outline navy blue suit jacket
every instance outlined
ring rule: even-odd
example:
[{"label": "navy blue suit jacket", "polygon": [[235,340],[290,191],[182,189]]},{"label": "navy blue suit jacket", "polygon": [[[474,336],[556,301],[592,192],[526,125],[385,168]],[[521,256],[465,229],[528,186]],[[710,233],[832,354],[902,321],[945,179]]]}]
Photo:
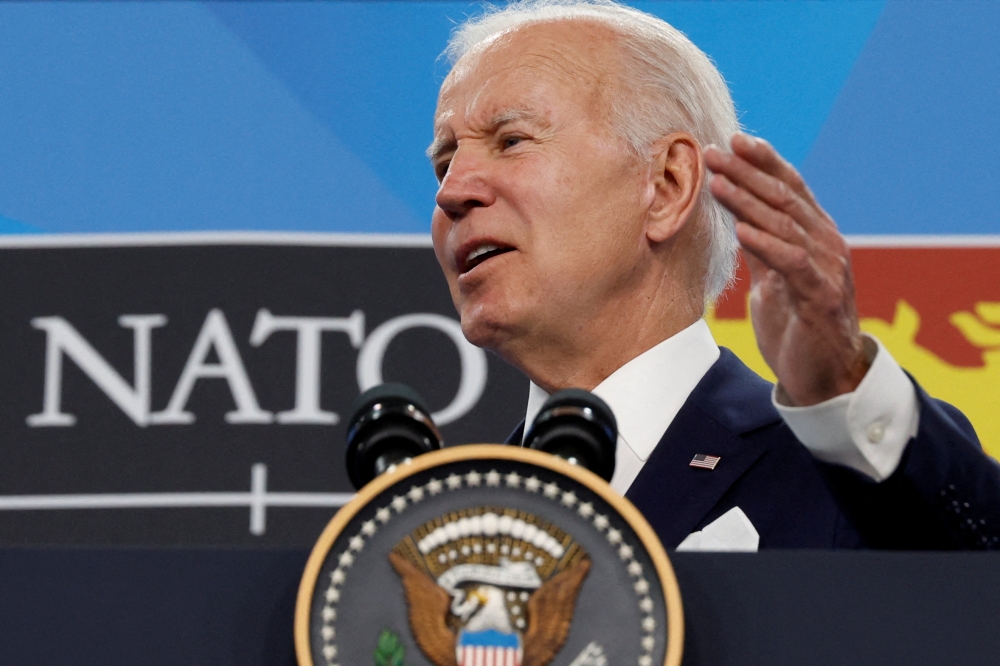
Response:
[{"label": "navy blue suit jacket", "polygon": [[[760,534],[760,548],[876,548],[915,549],[1000,548],[1000,466],[984,454],[970,422],[954,407],[932,399],[917,385],[920,408],[919,432],[908,444],[896,473],[879,484],[846,467],[819,462],[795,437],[770,402],[772,385],[747,367],[726,348],[694,390],[661,439],[626,495],[646,517],[666,547],[674,548],[691,532],[699,530],[736,505],[742,509]],[[693,456],[702,452],[722,458],[713,472],[688,466]],[[521,442],[524,423],[507,441]]]}]

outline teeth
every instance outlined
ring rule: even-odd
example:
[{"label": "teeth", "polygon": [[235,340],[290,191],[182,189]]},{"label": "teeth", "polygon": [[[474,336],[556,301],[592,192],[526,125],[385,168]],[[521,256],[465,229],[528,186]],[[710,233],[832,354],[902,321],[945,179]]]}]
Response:
[{"label": "teeth", "polygon": [[479,247],[469,254],[466,261],[470,262],[479,257],[485,254],[499,249],[498,246],[490,244],[486,244]]}]

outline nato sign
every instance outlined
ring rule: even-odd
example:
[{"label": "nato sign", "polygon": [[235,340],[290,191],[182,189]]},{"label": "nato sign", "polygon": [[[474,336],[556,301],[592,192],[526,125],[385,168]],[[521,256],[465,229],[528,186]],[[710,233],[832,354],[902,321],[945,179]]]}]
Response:
[{"label": "nato sign", "polygon": [[[518,372],[465,342],[427,237],[437,183],[425,158],[438,87],[450,67],[440,54],[455,23],[481,10],[476,4],[449,2],[166,2],[151,3],[0,3],[0,305],[0,539],[11,544],[187,544],[310,545],[352,493],[344,467],[344,427],[353,398],[377,381],[402,381],[423,392],[448,444],[502,441],[524,415],[528,383]],[[745,129],[772,142],[801,172],[851,243],[862,329],[876,335],[929,392],[960,407],[971,418],[988,452],[1000,453],[1000,188],[1000,163],[991,152],[1000,142],[1000,3],[858,0],[788,3],[737,1],[643,2],[635,6],[672,22],[713,58],[730,85]],[[747,310],[748,276],[744,273],[707,317],[715,337],[766,378],[772,376],[757,351]]]}]

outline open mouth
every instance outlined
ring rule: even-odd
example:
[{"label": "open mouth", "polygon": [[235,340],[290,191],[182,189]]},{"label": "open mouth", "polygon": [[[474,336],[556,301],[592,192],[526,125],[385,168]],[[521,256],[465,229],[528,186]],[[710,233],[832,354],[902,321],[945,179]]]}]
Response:
[{"label": "open mouth", "polygon": [[513,247],[505,246],[501,246],[494,244],[482,244],[477,247],[467,254],[462,263],[462,272],[467,273],[477,266],[490,259],[513,250]]}]

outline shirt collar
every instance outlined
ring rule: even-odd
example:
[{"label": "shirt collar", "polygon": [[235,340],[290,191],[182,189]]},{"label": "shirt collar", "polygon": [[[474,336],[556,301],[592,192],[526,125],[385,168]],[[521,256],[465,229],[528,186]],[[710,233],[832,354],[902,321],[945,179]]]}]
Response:
[{"label": "shirt collar", "polygon": [[[720,351],[705,320],[701,318],[695,323],[639,355],[615,371],[592,391],[611,406],[617,421],[620,439],[643,461],[647,459],[674,418],[700,380],[720,356]],[[528,432],[549,394],[532,382],[530,385],[524,432]]]}]

